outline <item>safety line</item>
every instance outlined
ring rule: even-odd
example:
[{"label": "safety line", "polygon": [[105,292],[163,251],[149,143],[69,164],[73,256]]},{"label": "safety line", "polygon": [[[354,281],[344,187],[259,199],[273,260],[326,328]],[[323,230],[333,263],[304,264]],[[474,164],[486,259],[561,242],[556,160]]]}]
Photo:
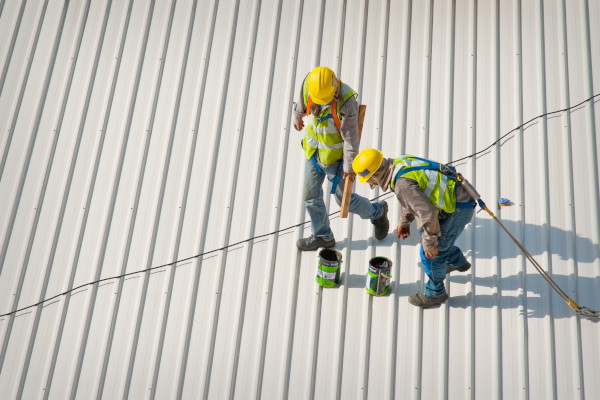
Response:
[{"label": "safety line", "polygon": [[542,267],[528,251],[510,232],[501,222],[491,210],[487,207],[483,201],[479,200],[479,206],[493,218],[524,254],[529,261],[533,264],[536,269],[551,287],[567,304],[571,308],[578,314],[590,318],[600,320],[600,311],[593,310],[588,307],[581,306],[564,292],[552,278]]},{"label": "safety line", "polygon": [[[105,281],[118,279],[170,266],[199,258],[212,253],[220,251],[261,238],[273,235],[302,226],[310,222],[310,220],[275,231],[257,236],[196,255],[157,266],[152,267],[115,276],[101,279],[77,286],[66,291],[28,306],[4,314],[0,314],[0,318],[13,315],[17,313],[40,305],[90,285],[98,284]],[[468,156],[446,163],[450,165],[468,159],[472,158],[488,150],[499,143],[503,139],[510,134],[520,129],[526,125],[537,119],[551,115],[567,111],[580,106],[585,103],[592,100],[600,95],[600,92],[575,105],[563,109],[545,113],[532,118],[526,122],[513,129],[502,136],[486,148]],[[388,192],[370,199],[372,201],[381,198],[391,197],[394,193]],[[536,263],[532,261],[540,273],[546,278],[545,273]],[[573,305],[569,303],[570,298],[565,294],[566,298],[560,295],[573,309]],[[329,217],[339,214],[339,210],[329,214]],[[557,293],[563,292],[559,287]],[[587,309],[585,306],[580,308]],[[500,221],[493,216],[498,222]]]}]

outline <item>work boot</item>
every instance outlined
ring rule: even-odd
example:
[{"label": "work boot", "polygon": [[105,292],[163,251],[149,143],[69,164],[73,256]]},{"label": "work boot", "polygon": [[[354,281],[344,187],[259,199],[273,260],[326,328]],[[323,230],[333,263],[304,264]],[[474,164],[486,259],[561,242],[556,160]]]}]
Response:
[{"label": "work boot", "polygon": [[298,248],[302,251],[310,251],[318,249],[320,247],[329,248],[334,247],[335,243],[335,239],[334,238],[327,240],[321,237],[316,237],[312,234],[307,238],[303,238],[298,240],[296,244]]},{"label": "work boot", "polygon": [[388,235],[389,229],[389,221],[387,217],[388,207],[386,200],[379,203],[383,205],[383,212],[382,216],[372,221],[375,230],[374,235],[377,240],[383,240]]},{"label": "work boot", "polygon": [[441,304],[446,301],[448,298],[447,292],[442,296],[434,298],[427,297],[423,292],[418,292],[409,296],[408,300],[411,304],[419,307],[426,308]]},{"label": "work boot", "polygon": [[459,267],[447,267],[446,270],[447,275],[448,273],[457,271],[460,272],[464,272],[470,269],[471,265],[468,261],[465,264]]}]

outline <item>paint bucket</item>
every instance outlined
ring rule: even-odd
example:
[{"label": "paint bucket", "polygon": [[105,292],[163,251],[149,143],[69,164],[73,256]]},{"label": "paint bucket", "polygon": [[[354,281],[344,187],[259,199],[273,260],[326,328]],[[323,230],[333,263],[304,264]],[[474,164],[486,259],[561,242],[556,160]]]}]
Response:
[{"label": "paint bucket", "polygon": [[340,281],[340,268],[342,257],[341,253],[333,249],[324,249],[319,252],[319,259],[316,278],[316,282],[323,287],[336,287]]},{"label": "paint bucket", "polygon": [[365,288],[368,293],[375,296],[379,296],[387,294],[390,288],[392,262],[388,259],[384,257],[374,257],[369,261],[369,265],[366,277],[366,284]]}]

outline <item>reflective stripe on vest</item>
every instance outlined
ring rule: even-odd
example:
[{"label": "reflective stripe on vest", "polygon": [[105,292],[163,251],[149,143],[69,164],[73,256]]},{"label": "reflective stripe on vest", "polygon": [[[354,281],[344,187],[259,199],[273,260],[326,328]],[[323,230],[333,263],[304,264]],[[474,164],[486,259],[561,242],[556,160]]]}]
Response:
[{"label": "reflective stripe on vest", "polygon": [[410,167],[425,166],[429,165],[426,161],[413,158],[412,156],[406,155],[394,160],[394,168],[390,185],[393,191],[395,188],[395,183],[399,176],[416,181],[421,189],[435,207],[439,210],[443,210],[448,213],[454,212],[456,208],[456,199],[454,190],[455,186],[455,181],[449,178],[435,169],[424,169],[414,170],[398,176],[401,171]]},{"label": "reflective stripe on vest", "polygon": [[[306,143],[316,149],[317,148],[321,149],[321,148],[332,151],[338,149],[342,149],[343,147],[343,142],[330,145],[322,143],[311,137],[307,135],[305,135],[304,139]],[[323,164],[329,164],[327,163],[323,162],[325,163]],[[310,157],[306,158],[309,159]],[[314,149],[313,152],[314,154]],[[319,155],[321,154],[320,152]]]},{"label": "reflective stripe on vest", "polygon": [[[310,114],[310,106],[312,102],[310,99],[307,87],[307,80],[305,79],[303,87],[303,94],[305,106],[307,107],[307,125],[305,129],[304,144],[305,158],[310,159],[317,150],[319,158],[323,164],[331,164],[341,159],[343,155],[343,139],[338,129],[339,115],[339,110],[350,97],[358,95],[353,89],[341,82],[340,81],[342,98],[339,102],[322,106],[322,110],[319,117]],[[335,112],[331,112],[335,106]]]}]

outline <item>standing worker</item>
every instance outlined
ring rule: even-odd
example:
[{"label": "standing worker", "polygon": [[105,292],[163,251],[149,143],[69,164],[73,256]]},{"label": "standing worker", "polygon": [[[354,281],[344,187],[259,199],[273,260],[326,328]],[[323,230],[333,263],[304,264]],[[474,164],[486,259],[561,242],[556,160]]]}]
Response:
[{"label": "standing worker", "polygon": [[[382,152],[375,149],[365,149],[356,156],[353,163],[353,170],[358,174],[360,183],[368,182],[372,188],[379,186],[385,191],[389,188],[394,191],[402,207],[400,218],[397,229],[397,237],[404,239],[410,236],[410,224],[416,217],[418,229],[422,235],[421,259],[424,270],[429,279],[425,286],[424,292],[418,292],[409,296],[409,302],[416,306],[427,308],[444,302],[448,297],[444,285],[445,274],[455,271],[466,272],[471,266],[461,251],[454,243],[473,216],[476,203],[462,185],[465,180],[450,167],[431,161],[408,155],[395,159],[384,159]],[[457,184],[455,176],[460,177],[461,184]]]},{"label": "standing worker", "polygon": [[[332,188],[337,204],[341,204],[345,179],[354,180],[355,175],[352,169],[352,163],[359,149],[357,92],[337,79],[333,71],[326,67],[317,67],[308,74],[303,82],[299,97],[293,105],[293,125],[298,132],[304,128],[303,116],[307,116],[307,124],[303,140],[303,147],[306,158],[304,180],[303,199],[311,220],[312,236],[297,240],[297,247],[301,250],[315,250],[320,247],[331,248],[335,243],[323,197],[322,185],[326,176],[332,183]],[[370,219],[374,226],[376,239],[381,240],[388,236],[389,222],[387,216],[387,203],[383,201],[371,203],[368,199],[352,193],[348,211],[357,214],[363,219]]]}]

